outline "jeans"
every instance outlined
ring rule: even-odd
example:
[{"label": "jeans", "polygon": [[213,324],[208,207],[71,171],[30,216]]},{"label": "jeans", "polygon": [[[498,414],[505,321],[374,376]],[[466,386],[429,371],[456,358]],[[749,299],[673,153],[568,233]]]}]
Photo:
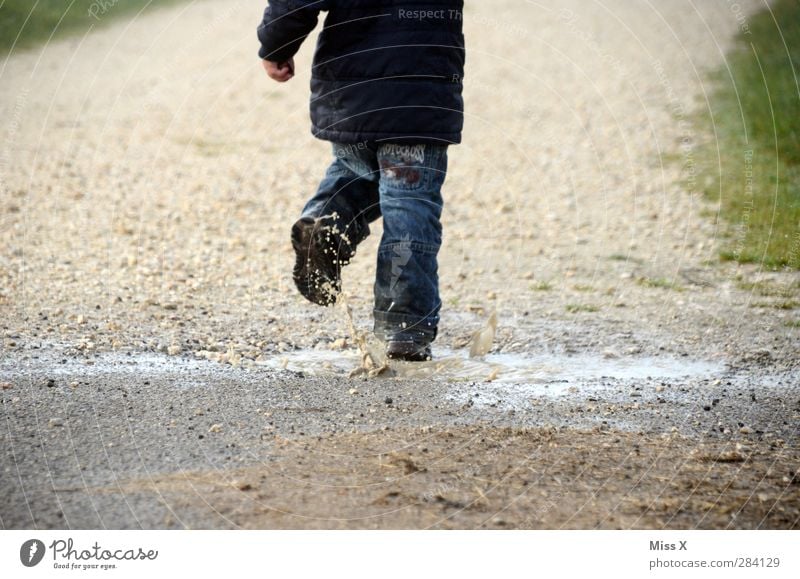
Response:
[{"label": "jeans", "polygon": [[333,144],[334,159],[316,193],[305,205],[302,216],[315,218],[336,213],[341,228],[353,243],[361,242],[369,233],[368,224],[383,216],[383,234],[378,251],[376,278],[374,286],[374,332],[381,339],[407,341],[424,344],[436,339],[440,307],[437,255],[442,241],[441,215],[443,203],[441,192],[447,169],[447,146],[431,144],[383,144],[362,142],[357,144]]}]

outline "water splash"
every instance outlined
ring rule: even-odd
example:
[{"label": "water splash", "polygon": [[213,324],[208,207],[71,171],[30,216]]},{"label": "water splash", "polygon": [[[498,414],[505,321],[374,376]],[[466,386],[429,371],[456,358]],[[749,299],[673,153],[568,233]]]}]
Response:
[{"label": "water splash", "polygon": [[360,352],[360,365],[349,373],[350,378],[362,375],[366,375],[369,377],[376,377],[386,373],[389,369],[388,359],[380,346],[374,342],[378,341],[373,336],[364,331],[358,331],[355,324],[351,306],[350,306],[347,293],[342,292],[339,297],[338,303],[342,304],[349,332],[354,343],[357,345]]},{"label": "water splash", "polygon": [[497,327],[497,317],[494,310],[488,318],[486,326],[478,330],[473,334],[469,352],[470,358],[473,358],[485,356],[491,349],[494,339]]}]

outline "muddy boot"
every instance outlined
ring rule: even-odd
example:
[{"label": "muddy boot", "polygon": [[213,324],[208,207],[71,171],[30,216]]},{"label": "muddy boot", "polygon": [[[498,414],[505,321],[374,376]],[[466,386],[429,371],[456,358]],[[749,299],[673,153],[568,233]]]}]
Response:
[{"label": "muddy boot", "polygon": [[351,240],[349,235],[345,233],[339,224],[336,214],[317,218],[303,217],[293,225],[291,233],[292,243],[296,256],[296,261],[293,272],[293,280],[300,293],[308,300],[318,305],[329,306],[334,304],[341,289],[341,268],[348,264],[354,255],[356,245],[368,235],[368,228],[364,231],[365,226],[352,228],[355,239]]},{"label": "muddy boot", "polygon": [[429,343],[423,344],[417,343],[413,341],[389,340],[386,346],[386,354],[389,359],[416,362],[428,361],[432,359],[431,352],[431,347]]}]

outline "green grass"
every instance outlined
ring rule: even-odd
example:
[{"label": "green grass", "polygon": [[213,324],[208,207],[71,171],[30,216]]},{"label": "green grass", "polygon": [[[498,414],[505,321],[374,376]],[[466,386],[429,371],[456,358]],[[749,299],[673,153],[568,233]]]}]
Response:
[{"label": "green grass", "polygon": [[616,253],[609,256],[608,257],[609,260],[614,261],[628,262],[640,264],[643,263],[643,260],[624,254]]},{"label": "green grass", "polygon": [[141,9],[152,10],[179,0],[37,0],[0,0],[0,52],[7,52],[12,48],[27,48],[47,40],[51,35],[55,38],[71,34],[83,33],[91,28],[105,24],[120,16],[137,14]]},{"label": "green grass", "polygon": [[553,287],[551,283],[544,281],[539,281],[529,286],[531,290],[536,291],[550,291]]},{"label": "green grass", "polygon": [[791,310],[796,309],[800,306],[800,302],[792,300],[783,300],[785,301],[773,302],[765,302],[753,303],[750,307],[757,308],[765,308],[783,310]]},{"label": "green grass", "polygon": [[683,291],[683,288],[675,282],[665,278],[638,277],[635,281],[639,285],[643,287],[653,288],[670,289],[677,291]]},{"label": "green grass", "polygon": [[707,198],[720,204],[721,214],[728,224],[721,259],[759,263],[775,269],[784,267],[800,269],[800,117],[800,96],[797,82],[800,75],[800,2],[796,0],[777,0],[770,11],[766,9],[749,18],[736,39],[737,47],[726,57],[729,68],[723,67],[712,76],[713,86],[709,108],[696,118],[696,126],[711,137],[697,151],[696,178]]},{"label": "green grass", "polygon": [[762,280],[757,282],[740,281],[736,284],[739,289],[765,297],[782,297],[786,298],[796,296],[800,290],[800,283],[784,284],[777,284]]},{"label": "green grass", "polygon": [[598,306],[582,304],[567,304],[565,307],[566,311],[570,313],[579,313],[584,312],[589,313],[598,312],[600,308]]}]

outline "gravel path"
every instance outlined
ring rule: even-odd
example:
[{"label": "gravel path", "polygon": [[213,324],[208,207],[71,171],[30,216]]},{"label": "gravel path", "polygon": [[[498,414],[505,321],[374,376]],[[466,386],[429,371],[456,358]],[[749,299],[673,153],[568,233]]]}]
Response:
[{"label": "gravel path", "polygon": [[[692,146],[705,136],[694,133],[689,120],[709,89],[704,73],[721,63],[741,20],[763,3],[622,1],[470,3],[464,13],[468,45],[465,143],[451,150],[440,261],[444,313],[437,353],[445,363],[416,372],[394,367],[395,377],[363,382],[346,379],[356,360],[342,308],[320,309],[305,302],[293,289],[288,232],[305,199],[315,189],[330,154],[327,145],[309,136],[308,71],[312,53],[310,41],[297,58],[297,76],[286,85],[269,84],[256,58],[257,3],[194,1],[11,56],[0,63],[0,383],[3,450],[1,526],[478,526],[505,510],[504,526],[797,526],[798,413],[800,412],[798,299],[800,276],[718,262],[721,228],[715,208],[698,194]],[[279,440],[306,448],[308,470],[317,467],[307,444],[329,454],[331,444],[344,450],[354,466],[377,444],[392,453],[422,427],[467,443],[477,436],[496,437],[499,429],[539,429],[531,441],[547,435],[550,427],[575,432],[586,445],[600,439],[583,436],[594,429],[626,438],[640,434],[654,453],[661,436],[682,438],[672,449],[710,443],[717,455],[776,456],[762,494],[775,509],[747,508],[754,489],[721,503],[741,505],[714,517],[685,502],[661,504],[657,481],[644,486],[637,508],[650,515],[607,518],[587,506],[580,517],[531,519],[532,508],[500,491],[482,503],[485,516],[419,513],[418,508],[455,509],[463,500],[427,501],[445,476],[449,491],[475,493],[471,478],[444,474],[400,495],[414,506],[404,520],[362,513],[366,498],[353,497],[350,512],[321,515],[310,497],[286,488],[279,511],[298,515],[290,519],[246,519],[210,507],[200,490],[180,517],[161,492],[139,495],[127,507],[105,491],[110,485],[125,496],[154,472],[168,480],[178,472],[234,478],[222,458],[241,462],[242,469],[282,456],[301,479],[303,453],[281,454]],[[345,272],[345,284],[358,328],[369,329],[374,258],[380,226]],[[472,333],[497,311],[495,346],[485,364],[462,359]],[[484,464],[498,466],[490,449],[476,450]],[[436,447],[451,458],[466,452],[448,444]],[[660,517],[647,509],[676,509],[680,516]],[[580,453],[561,453],[557,464],[569,465]],[[605,490],[625,488],[609,473]],[[549,516],[569,510],[558,499]]]}]

